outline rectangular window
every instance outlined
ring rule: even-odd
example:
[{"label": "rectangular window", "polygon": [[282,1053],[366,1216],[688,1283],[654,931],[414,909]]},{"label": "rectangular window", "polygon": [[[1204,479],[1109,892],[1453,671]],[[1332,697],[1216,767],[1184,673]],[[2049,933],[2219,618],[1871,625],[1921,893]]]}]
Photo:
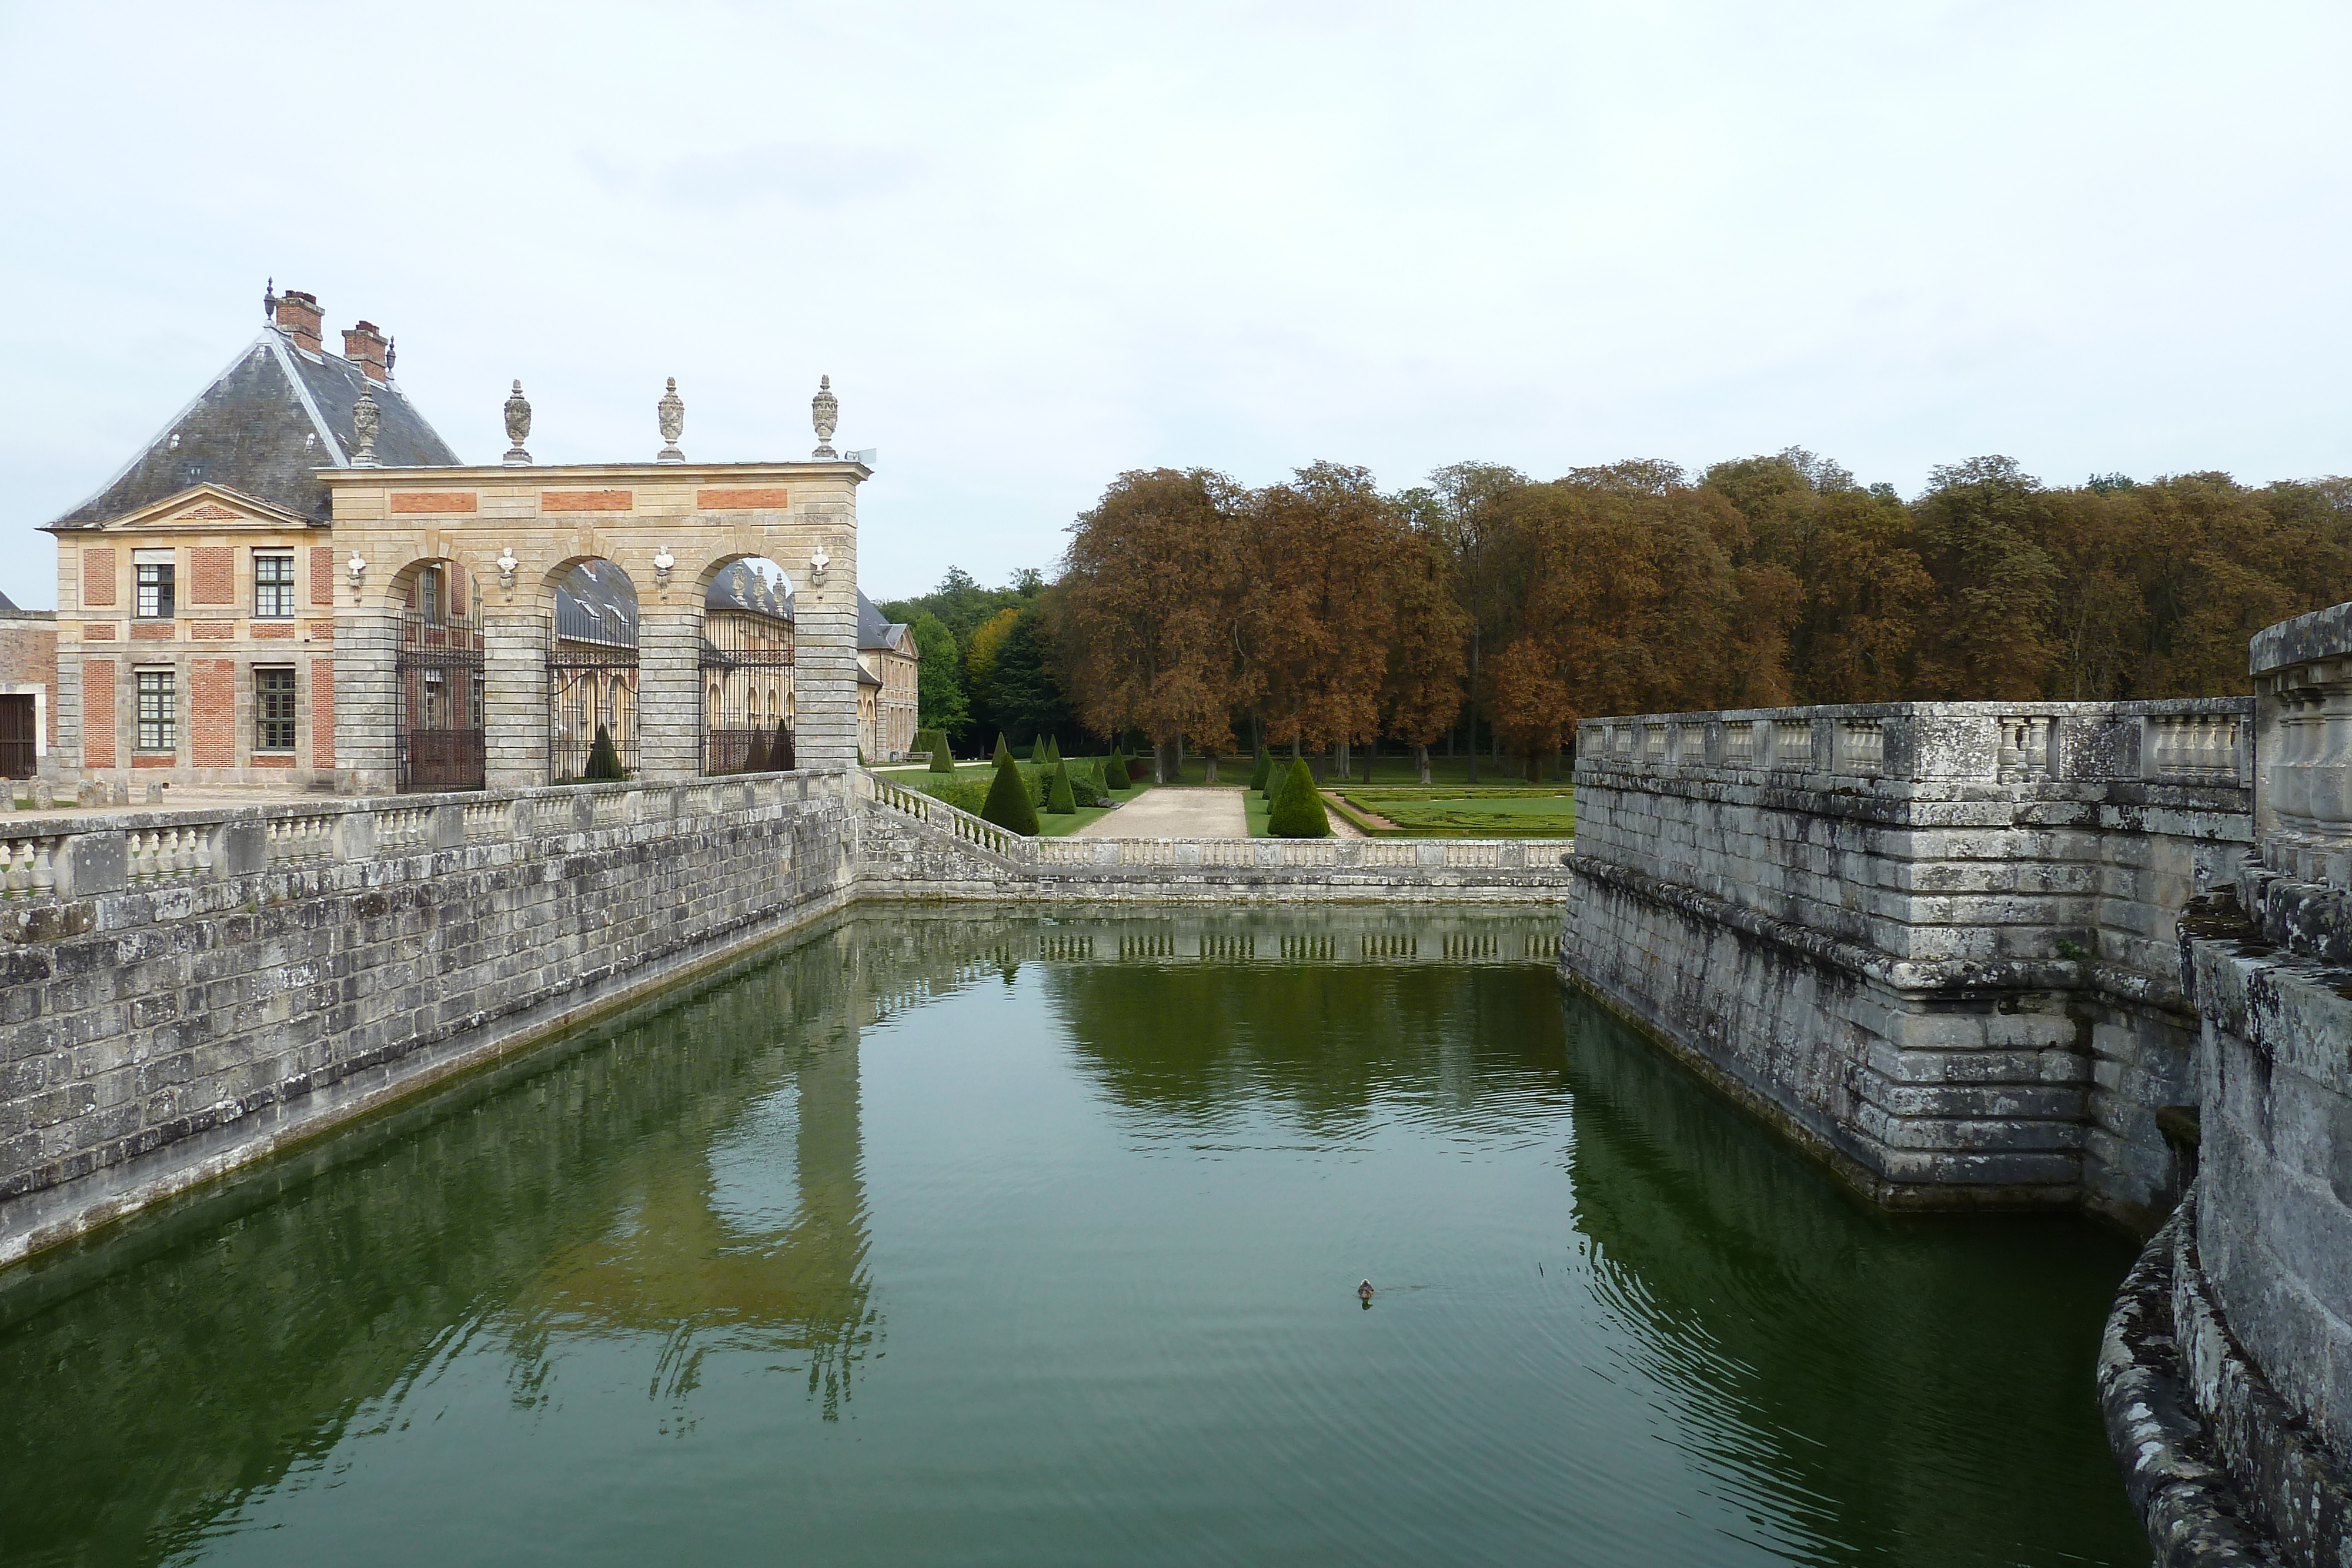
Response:
[{"label": "rectangular window", "polygon": [[276,554],[257,553],[254,558],[255,601],[254,616],[258,619],[291,618],[294,613],[293,557],[290,553]]},{"label": "rectangular window", "polygon": [[176,747],[176,709],[173,671],[166,669],[136,671],[136,700],[137,747],[143,751],[171,751]]},{"label": "rectangular window", "polygon": [[136,588],[135,614],[142,619],[171,619],[175,613],[174,566],[168,559],[160,561],[135,560]]},{"label": "rectangular window", "polygon": [[296,748],[296,671],[292,668],[256,668],[255,674],[256,749],[263,751],[290,751]]}]

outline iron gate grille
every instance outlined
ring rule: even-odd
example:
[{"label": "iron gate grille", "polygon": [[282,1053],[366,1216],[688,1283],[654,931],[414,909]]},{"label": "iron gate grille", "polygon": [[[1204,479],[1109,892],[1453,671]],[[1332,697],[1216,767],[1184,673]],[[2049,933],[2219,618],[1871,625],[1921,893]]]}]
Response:
[{"label": "iron gate grille", "polygon": [[698,660],[702,695],[702,772],[707,775],[782,770],[795,767],[793,627],[789,622],[758,612],[714,611],[706,615]]},{"label": "iron gate grille", "polygon": [[485,785],[484,647],[478,598],[467,576],[435,566],[421,571],[401,612],[394,662],[397,695],[398,789],[404,793],[483,789]]},{"label": "iron gate grille", "polygon": [[639,656],[638,607],[634,587],[622,569],[600,559],[573,567],[556,594],[553,637],[547,664],[549,711],[549,779],[551,783],[570,783],[613,776],[595,768],[595,745],[600,733],[610,736],[620,776],[635,777],[639,769],[638,726]]}]

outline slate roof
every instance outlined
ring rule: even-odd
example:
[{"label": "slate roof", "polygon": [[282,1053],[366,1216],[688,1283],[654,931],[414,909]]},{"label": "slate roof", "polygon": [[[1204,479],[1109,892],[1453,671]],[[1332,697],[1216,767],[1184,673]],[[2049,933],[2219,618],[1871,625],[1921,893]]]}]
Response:
[{"label": "slate roof", "polygon": [[609,561],[591,560],[577,564],[557,588],[555,609],[555,636],[560,640],[635,648],[639,644],[637,597],[625,570]]},{"label": "slate roof", "polygon": [[19,609],[8,597],[5,592],[0,592],[0,612],[16,612]]},{"label": "slate roof", "polygon": [[887,622],[861,588],[857,595],[859,619],[857,645],[860,650],[887,650],[915,657],[915,648],[908,624]]},{"label": "slate roof", "polygon": [[748,561],[739,560],[723,569],[714,579],[706,594],[706,611],[747,611],[787,622],[793,621],[792,594],[780,592]]},{"label": "slate roof", "polygon": [[[89,498],[47,526],[57,530],[93,528],[207,481],[324,523],[330,516],[329,489],[310,470],[349,466],[352,417],[364,373],[357,364],[334,354],[305,354],[277,328],[267,328],[146,446]],[[380,384],[373,389],[381,414],[375,455],[383,466],[456,465],[461,460],[394,385]]]}]

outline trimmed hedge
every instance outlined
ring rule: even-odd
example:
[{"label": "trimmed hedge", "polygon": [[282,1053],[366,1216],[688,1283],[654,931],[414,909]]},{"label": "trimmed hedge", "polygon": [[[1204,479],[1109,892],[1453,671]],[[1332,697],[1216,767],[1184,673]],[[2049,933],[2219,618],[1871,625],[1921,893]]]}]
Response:
[{"label": "trimmed hedge", "polygon": [[1075,814],[1077,808],[1066,766],[1057,765],[1049,769],[1050,779],[1046,806],[1047,811],[1058,815]]},{"label": "trimmed hedge", "polygon": [[1269,808],[1267,830],[1270,836],[1287,838],[1318,838],[1332,836],[1328,813],[1304,758],[1292,762]]},{"label": "trimmed hedge", "polygon": [[1125,790],[1131,788],[1132,782],[1123,758],[1115,751],[1103,766],[1103,780],[1108,790]]},{"label": "trimmed hedge", "polygon": [[1260,747],[1256,754],[1254,770],[1248,784],[1249,789],[1262,792],[1266,789],[1272,766],[1272,753],[1265,747]]},{"label": "trimmed hedge", "polygon": [[605,724],[598,723],[583,774],[584,779],[591,781],[615,781],[623,779],[625,776],[615,745]]},{"label": "trimmed hedge", "polygon": [[995,825],[1026,836],[1036,836],[1041,829],[1031,788],[1009,756],[999,761],[979,816]]}]

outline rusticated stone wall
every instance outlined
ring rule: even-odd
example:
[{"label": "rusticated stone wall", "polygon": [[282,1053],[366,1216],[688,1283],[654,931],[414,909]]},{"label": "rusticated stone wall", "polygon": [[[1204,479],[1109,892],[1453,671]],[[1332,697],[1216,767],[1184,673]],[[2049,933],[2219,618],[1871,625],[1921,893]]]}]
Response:
[{"label": "rusticated stone wall", "polygon": [[2217,1562],[2211,1544],[2240,1538],[2273,1560],[2308,1568],[2352,1562],[2352,603],[2270,627],[2252,640],[2258,706],[2255,819],[2260,849],[2181,919],[2184,983],[2200,1019],[2201,1109],[2195,1195],[2143,1257],[2111,1320],[2100,1375],[2110,1435],[2161,1563]]},{"label": "rusticated stone wall", "polygon": [[1897,1207],[2092,1207],[2147,1231],[2168,1211],[2185,1177],[2156,1113],[2197,1101],[2193,1016],[2179,988],[2171,916],[2199,893],[2226,881],[2250,839],[2251,705],[2224,700],[2134,704],[1906,705],[1656,716],[1582,725],[1577,768],[1579,825],[1562,971],[1734,1094],[1807,1143],[1876,1200]]},{"label": "rusticated stone wall", "polygon": [[10,829],[0,949],[0,1261],[9,1260],[333,1124],[844,904],[855,894],[849,796],[838,775],[767,775],[675,786],[619,785],[206,812],[152,813]]}]

